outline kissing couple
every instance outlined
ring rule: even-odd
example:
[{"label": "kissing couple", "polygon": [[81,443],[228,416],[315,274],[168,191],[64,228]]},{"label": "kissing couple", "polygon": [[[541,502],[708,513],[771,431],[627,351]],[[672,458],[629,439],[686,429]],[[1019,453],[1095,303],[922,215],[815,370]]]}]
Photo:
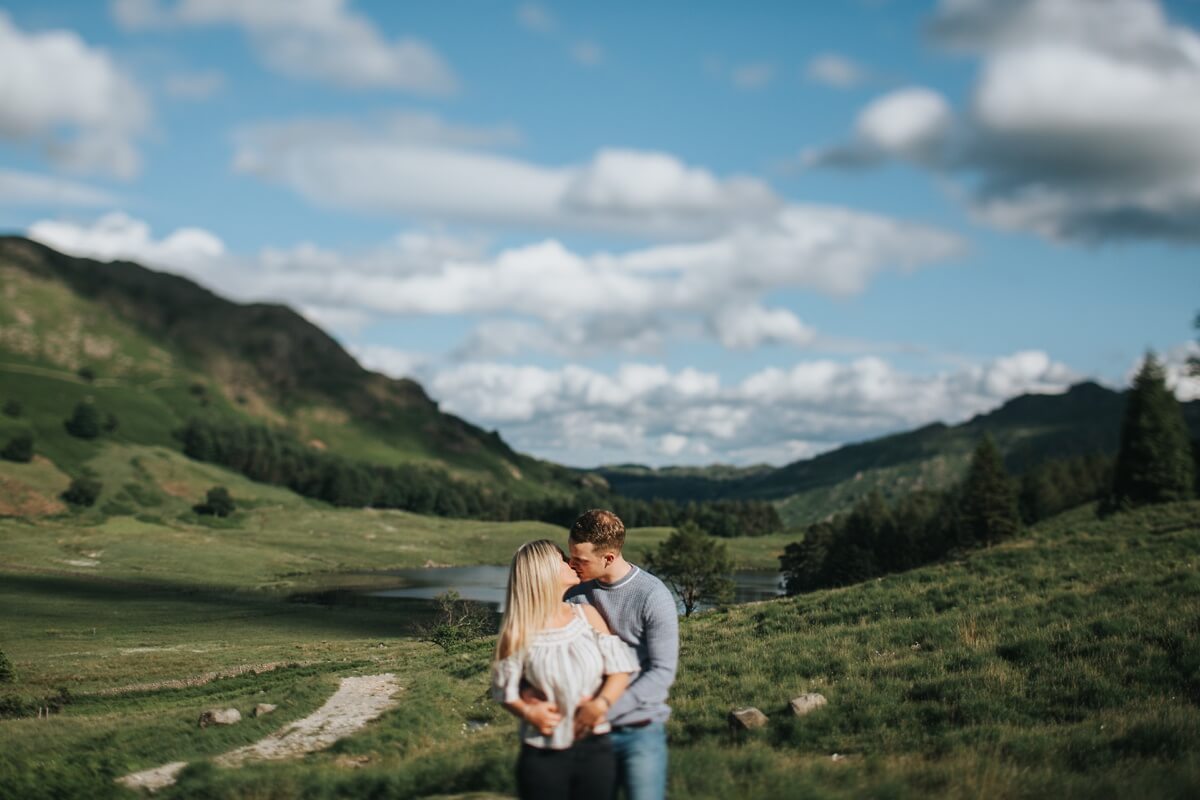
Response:
[{"label": "kissing couple", "polygon": [[612,511],[590,510],[575,520],[568,537],[569,557],[551,540],[528,541],[514,555],[509,572],[505,610],[492,669],[492,696],[520,720],[519,735],[522,743],[517,765],[517,786],[521,799],[613,800],[621,788],[630,800],[660,800],[665,797],[667,772],[666,721],[671,711],[666,702],[678,663],[678,613],[674,597],[660,580],[622,557],[626,528]]}]

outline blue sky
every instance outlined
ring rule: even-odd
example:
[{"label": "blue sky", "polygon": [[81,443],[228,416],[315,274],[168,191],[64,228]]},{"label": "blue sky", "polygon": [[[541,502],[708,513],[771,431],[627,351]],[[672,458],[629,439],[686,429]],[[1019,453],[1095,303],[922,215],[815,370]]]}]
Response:
[{"label": "blue sky", "polygon": [[565,463],[781,463],[841,444],[940,419],[957,422],[1025,391],[1054,392],[1087,377],[1122,386],[1146,347],[1165,354],[1181,397],[1200,396],[1180,367],[1194,343],[1200,225],[1200,4],[1189,0],[945,0],[937,2],[577,4],[490,2],[419,4],[323,0],[284,5],[257,0],[119,0],[115,2],[0,3],[0,79],[0,226],[86,256],[127,258],[188,275],[233,299],[286,301],[335,335],[370,368],[416,377],[445,408],[502,434],[519,449]]}]

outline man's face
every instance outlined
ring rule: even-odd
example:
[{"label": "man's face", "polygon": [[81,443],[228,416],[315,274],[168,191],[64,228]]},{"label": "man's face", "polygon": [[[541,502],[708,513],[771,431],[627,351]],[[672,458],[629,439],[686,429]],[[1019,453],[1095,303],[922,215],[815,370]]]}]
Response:
[{"label": "man's face", "polygon": [[596,553],[593,543],[569,541],[570,562],[571,566],[583,581],[593,580],[601,577],[615,556],[611,553]]}]

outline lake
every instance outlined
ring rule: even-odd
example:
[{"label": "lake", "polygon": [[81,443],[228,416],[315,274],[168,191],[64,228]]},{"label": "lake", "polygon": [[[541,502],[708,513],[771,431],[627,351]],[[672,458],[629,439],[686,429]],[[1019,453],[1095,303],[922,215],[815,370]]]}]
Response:
[{"label": "lake", "polygon": [[[466,567],[422,568],[387,571],[383,574],[396,577],[401,586],[368,592],[371,597],[429,600],[453,588],[462,598],[485,603],[499,611],[503,610],[508,567],[499,565]],[[731,574],[735,584],[734,603],[742,603],[770,599],[783,596],[780,573],[773,571],[742,571]]]}]

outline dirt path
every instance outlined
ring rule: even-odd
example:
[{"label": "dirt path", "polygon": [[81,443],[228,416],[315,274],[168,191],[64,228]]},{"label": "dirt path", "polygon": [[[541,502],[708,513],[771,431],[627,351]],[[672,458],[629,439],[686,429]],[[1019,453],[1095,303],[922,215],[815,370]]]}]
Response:
[{"label": "dirt path", "polygon": [[[237,767],[248,761],[290,758],[323,749],[374,720],[395,704],[394,693],[400,689],[392,673],[380,675],[343,678],[338,689],[321,708],[307,717],[286,726],[255,743],[215,757],[212,762],[223,767]],[[153,791],[172,784],[188,762],[174,762],[159,767],[130,774],[117,780],[125,786]]]}]

